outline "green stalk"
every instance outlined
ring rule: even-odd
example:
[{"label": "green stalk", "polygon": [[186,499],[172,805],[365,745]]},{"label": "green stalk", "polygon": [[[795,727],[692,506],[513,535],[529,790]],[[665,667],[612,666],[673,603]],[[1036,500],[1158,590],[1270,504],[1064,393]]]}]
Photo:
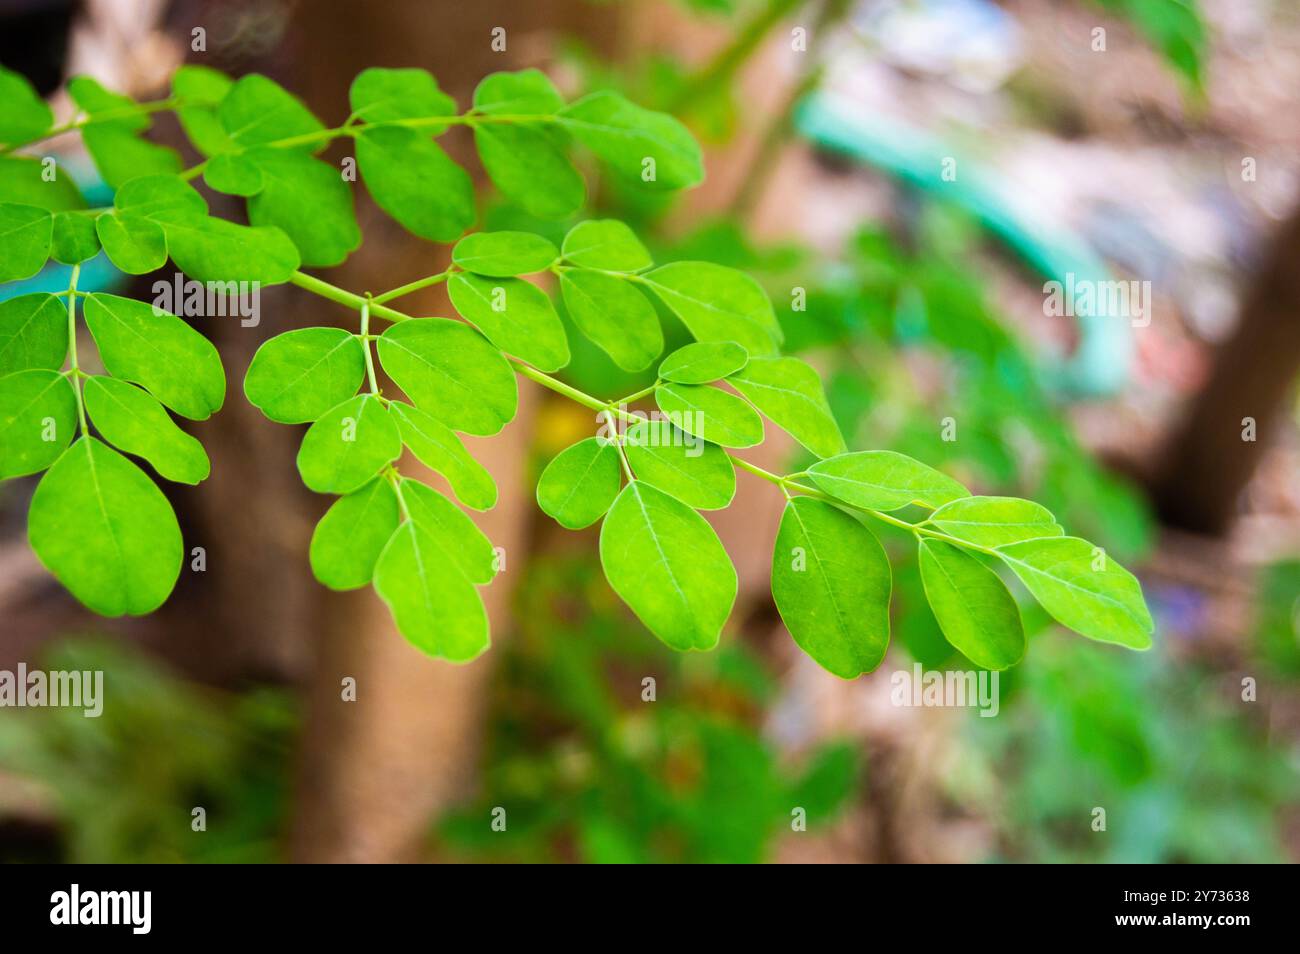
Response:
[{"label": "green stalk", "polygon": [[76,399],[81,436],[85,436],[87,432],[87,420],[82,393],[81,371],[79,365],[77,349],[76,307],[77,287],[81,265],[77,264],[72,267],[69,287],[67,293],[68,333],[69,340],[68,349],[69,371]]}]

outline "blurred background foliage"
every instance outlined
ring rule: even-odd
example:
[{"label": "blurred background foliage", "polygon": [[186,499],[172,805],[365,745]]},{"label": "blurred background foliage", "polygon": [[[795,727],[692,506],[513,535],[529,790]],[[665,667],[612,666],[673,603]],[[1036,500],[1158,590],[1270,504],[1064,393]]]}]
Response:
[{"label": "blurred background foliage", "polygon": [[[598,182],[585,216],[621,216],[645,234],[657,261],[704,259],[748,270],[769,289],[791,350],[817,364],[850,447],[896,449],[944,469],[983,493],[1031,497],[1141,573],[1159,623],[1155,650],[1138,655],[1070,637],[1026,603],[1027,660],[1001,677],[1001,712],[889,710],[888,673],[911,667],[973,669],[943,638],[923,597],[914,554],[883,532],[895,566],[894,649],[880,673],[849,686],[807,670],[790,651],[770,604],[744,604],[718,652],[678,655],[663,648],[617,602],[597,571],[592,535],[562,535],[532,515],[526,554],[511,556],[514,587],[507,635],[494,649],[474,772],[450,813],[420,821],[417,856],[464,861],[698,862],[911,860],[1128,862],[1293,861],[1300,855],[1300,512],[1294,407],[1244,506],[1238,532],[1282,543],[1243,548],[1238,538],[1194,544],[1158,519],[1142,474],[1175,410],[1192,399],[1199,378],[1162,371],[1223,339],[1197,323],[1192,307],[1142,341],[1110,342],[1120,387],[1085,400],[1063,372],[1063,357],[1093,331],[1043,335],[1041,283],[1062,262],[1092,261],[1128,276],[1138,238],[1068,222],[1055,237],[1027,227],[1001,203],[1025,171],[991,149],[997,137],[1049,135],[1091,163],[1090,141],[1131,153],[1164,148],[1155,168],[1193,156],[1215,135],[1216,82],[1252,82],[1231,4],[1172,0],[848,2],[844,0],[686,0],[574,4],[580,17],[634,12],[614,45],[576,29],[550,28],[519,64],[547,67],[572,94],[608,86],[683,117],[710,149],[710,173],[729,184],[706,205]],[[115,702],[98,721],[60,710],[0,713],[0,860],[268,861],[282,859],[303,780],[293,778],[305,723],[298,679],[195,680],[122,640],[52,640],[40,657],[49,668],[104,668]],[[947,188],[897,127],[862,143],[868,166],[800,129],[800,106],[831,85],[846,59],[871,82],[887,67],[932,115],[906,117],[946,143],[971,144],[993,189]],[[1077,65],[1094,23],[1104,23],[1134,91],[1125,120],[1099,118],[1078,73],[1043,72],[1053,55]],[[545,402],[538,411],[520,488],[528,488],[553,454],[593,426],[567,406]],[[596,395],[634,393],[651,379],[623,372],[576,332],[568,378]],[[818,52],[780,75],[783,93],[758,111],[751,99],[797,22]],[[570,223],[540,222],[500,200],[488,200],[484,228],[529,228],[559,240]],[[877,213],[826,229],[814,201],[853,208],[865,178]],[[1250,15],[1297,43],[1300,22],[1280,4],[1251,1]],[[294,50],[295,4],[271,4],[285,19],[259,21],[281,50]],[[779,166],[793,152],[812,187],[786,196]],[[1234,273],[1239,301],[1258,253],[1217,264]],[[685,329],[663,314],[668,350],[685,341]],[[1247,216],[1214,193],[1216,214],[1235,223]],[[205,837],[192,837],[191,809],[207,808]],[[663,16],[669,23],[654,43],[637,32]],[[951,122],[963,110],[976,116],[974,133]],[[741,546],[767,552],[771,539],[756,535]],[[1096,808],[1105,809],[1106,832],[1093,830]],[[1250,142],[1222,149],[1233,161]],[[778,463],[799,468],[797,448]],[[183,14],[168,29],[187,37]],[[661,42],[676,29],[691,42]],[[491,825],[504,807],[507,832]]]}]

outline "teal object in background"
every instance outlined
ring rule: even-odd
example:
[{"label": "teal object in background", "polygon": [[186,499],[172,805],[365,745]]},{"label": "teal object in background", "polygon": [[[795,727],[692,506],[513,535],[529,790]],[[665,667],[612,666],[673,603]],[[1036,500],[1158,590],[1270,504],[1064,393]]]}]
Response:
[{"label": "teal object in background", "polygon": [[[846,99],[832,94],[815,93],[800,103],[795,116],[795,130],[818,147],[872,166],[934,197],[953,203],[967,212],[1043,278],[1066,286],[1072,273],[1074,283],[1111,280],[1106,264],[1075,236],[1023,218],[1013,211],[1000,190],[975,171],[967,160],[958,160],[961,173],[956,182],[942,179],[943,159],[954,156],[954,150],[943,142],[904,125],[861,116]],[[1067,361],[1047,369],[1046,382],[1057,390],[1084,396],[1105,396],[1119,392],[1128,381],[1133,362],[1135,346],[1129,322],[1100,316],[1075,317],[1079,327],[1079,343]]]}]

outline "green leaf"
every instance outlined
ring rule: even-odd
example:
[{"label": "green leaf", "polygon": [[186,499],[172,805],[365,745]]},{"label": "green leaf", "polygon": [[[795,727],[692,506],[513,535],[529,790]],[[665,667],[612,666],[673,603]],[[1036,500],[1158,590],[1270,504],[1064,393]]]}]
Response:
[{"label": "green leaf", "polygon": [[208,217],[195,222],[164,223],[169,253],[176,265],[189,277],[199,282],[245,282],[270,285],[288,282],[301,263],[297,248],[279,228],[249,227],[214,217]]},{"label": "green leaf", "polygon": [[587,197],[584,179],[546,130],[530,126],[493,123],[474,126],[474,140],[480,160],[490,179],[504,196],[516,203],[528,213],[544,220],[562,220],[582,207]]},{"label": "green leaf", "polygon": [[721,380],[743,369],[748,362],[748,354],[743,347],[734,342],[723,341],[691,343],[673,352],[664,359],[659,368],[658,375],[663,380],[688,385],[705,384]]},{"label": "green leaf", "polygon": [[877,450],[842,454],[817,462],[808,471],[816,485],[825,492],[853,506],[887,512],[915,503],[934,509],[953,500],[970,496],[969,491],[952,478],[909,457],[892,451]]},{"label": "green leaf", "polygon": [[[242,147],[256,146],[278,140],[307,136],[324,131],[324,127],[299,99],[271,80],[259,74],[248,74],[237,80],[220,102],[217,112],[222,125],[232,141]],[[299,147],[313,153],[325,144],[323,139],[319,142],[306,143]]]},{"label": "green leaf", "polygon": [[574,226],[567,234],[562,243],[561,254],[566,261],[581,267],[621,272],[637,272],[654,265],[650,254],[631,229],[620,220],[606,219],[584,221]]},{"label": "green leaf", "polygon": [[698,185],[704,177],[700,148],[686,127],[670,115],[644,109],[612,91],[599,91],[588,95],[564,108],[560,113],[560,123],[577,139],[608,164],[616,174],[627,180],[642,183],[646,189],[673,190]]},{"label": "green leaf", "polygon": [[496,554],[490,541],[470,518],[449,499],[435,490],[413,479],[403,477],[399,486],[400,499],[405,503],[411,521],[434,540],[438,547],[450,556],[467,580],[476,584],[488,584],[496,574]]},{"label": "green leaf", "polygon": [[619,367],[629,371],[638,371],[650,366],[663,350],[663,334],[659,318],[653,305],[637,288],[621,277],[580,269],[566,269],[560,273],[560,287],[568,313],[583,334],[609,354]]},{"label": "green leaf", "polygon": [[38,369],[58,370],[64,362],[68,349],[68,317],[65,303],[50,293],[35,293],[12,298],[0,303],[0,377],[21,370]]},{"label": "green leaf", "polygon": [[735,472],[730,460],[719,447],[688,435],[663,419],[633,423],[626,431],[624,446],[630,464],[638,479],[659,489],[697,509],[720,509],[728,506],[735,493]]},{"label": "green leaf", "polygon": [[564,328],[548,296],[537,287],[521,279],[509,278],[491,279],[459,272],[448,281],[449,296],[458,313],[477,327],[498,347],[546,372],[556,371],[569,363],[570,353]]},{"label": "green leaf", "polygon": [[237,148],[223,127],[217,114],[219,105],[234,83],[229,77],[215,69],[186,63],[179,67],[172,76],[172,95],[183,100],[187,104],[176,109],[176,114],[189,140],[201,154],[211,157]]},{"label": "green leaf", "polygon": [[0,66],[0,142],[8,144],[18,144],[37,139],[53,126],[53,115],[50,109],[23,75]]},{"label": "green leaf", "polygon": [[380,555],[399,525],[399,503],[391,481],[380,475],[361,488],[340,498],[331,505],[314,530],[309,548],[309,559],[315,577],[326,586],[335,590],[355,589],[371,582]]},{"label": "green leaf", "polygon": [[979,667],[994,670],[1006,669],[1023,659],[1026,643],[1018,606],[998,575],[970,555],[951,545],[934,539],[922,538],[919,545],[919,567],[927,599],[948,642]]},{"label": "green leaf", "polygon": [[460,439],[446,426],[421,410],[405,403],[394,401],[389,406],[390,413],[397,422],[403,442],[421,463],[444,476],[460,501],[474,510],[487,510],[494,506],[497,499],[497,489],[491,474],[468,453]]},{"label": "green leaf", "polygon": [[[204,167],[203,177],[206,184],[215,191],[246,197],[255,195],[265,187],[264,178],[260,169],[249,157],[252,150],[244,151],[221,153],[211,158]],[[269,151],[274,147],[260,147]],[[300,152],[295,155],[304,156]]]},{"label": "green leaf", "polygon": [[1050,511],[1035,502],[1011,497],[973,496],[959,498],[941,506],[930,515],[928,522],[950,536],[984,547],[994,547],[1040,537],[1062,536],[1064,532]]},{"label": "green leaf", "polygon": [[381,554],[375,568],[374,585],[376,591],[388,606],[401,633],[414,646],[428,655],[454,662],[468,662],[489,648],[489,632],[486,612],[476,588],[460,572],[454,559],[439,546],[438,541],[414,522],[406,522],[394,533]]},{"label": "green leaf", "polygon": [[53,212],[85,208],[86,203],[70,176],[50,158],[46,160],[30,157],[0,156],[0,203],[33,206]]},{"label": "green leaf", "polygon": [[473,233],[462,238],[453,249],[452,261],[467,271],[483,276],[508,277],[544,271],[558,260],[558,251],[550,241],[533,233],[513,231]]},{"label": "green leaf", "polygon": [[142,457],[165,479],[195,485],[208,477],[211,463],[199,441],[179,428],[157,400],[136,386],[106,376],[92,376],[86,380],[83,391],[87,414],[105,440],[125,452]]},{"label": "green leaf", "polygon": [[137,275],[146,274],[162,267],[167,262],[167,246],[163,227],[156,222],[141,216],[119,212],[108,212],[100,215],[95,221],[96,233],[108,257],[118,269],[129,274]]},{"label": "green leaf", "polygon": [[655,391],[655,398],[661,411],[677,426],[687,432],[724,447],[743,448],[761,444],[764,438],[764,426],[761,418],[747,402],[729,393],[714,387],[691,385],[667,384]]},{"label": "green leaf", "polygon": [[55,260],[64,264],[75,265],[95,257],[101,248],[96,232],[95,217],[92,213],[81,211],[56,212],[53,217],[51,254]]},{"label": "green leaf", "polygon": [[365,376],[364,347],[355,335],[338,328],[314,327],[286,332],[267,341],[256,351],[245,378],[244,391],[249,401],[271,420],[289,424],[313,421],[356,394]]},{"label": "green leaf", "polygon": [[[376,123],[457,115],[457,107],[453,98],[440,89],[435,78],[425,70],[416,68],[395,69],[372,67],[363,71],[354,79],[349,92],[349,100],[352,111],[367,123]],[[424,127],[429,134],[437,135],[446,129],[444,125]]]},{"label": "green leaf", "polygon": [[818,457],[829,457],[845,451],[845,443],[828,405],[819,376],[813,368],[797,358],[789,357],[769,358],[751,357],[745,368],[726,379],[765,416]]},{"label": "green leaf", "polygon": [[76,397],[72,386],[64,376],[54,370],[31,369],[0,377],[0,480],[35,473],[51,465],[71,442],[77,423]]},{"label": "green leaf", "polygon": [[165,405],[182,416],[196,420],[206,419],[223,405],[225,393],[225,377],[218,353],[210,341],[179,318],[147,303],[114,295],[93,293],[85,299],[84,312],[86,323],[99,349],[104,366],[113,376],[140,384]]},{"label": "green leaf", "polygon": [[450,319],[429,318],[408,320],[391,325],[377,341],[377,350],[383,368],[415,405],[454,430],[477,435],[495,434],[514,417],[517,405],[517,384],[510,366],[501,353],[472,328]]},{"label": "green leaf", "polygon": [[208,208],[205,200],[194,188],[177,176],[160,175],[139,177],[130,181],[117,191],[114,201],[117,210],[164,225],[201,223],[207,216]]},{"label": "green leaf", "polygon": [[355,138],[358,165],[369,191],[380,208],[414,234],[437,242],[452,242],[473,225],[476,215],[473,187],[468,173],[448,157],[438,145],[414,130],[400,127],[381,127],[360,131]]},{"label": "green leaf", "polygon": [[752,355],[775,355],[783,338],[768,296],[753,278],[737,270],[707,262],[676,262],[656,268],[641,278],[684,324],[698,341],[731,341],[741,344]]},{"label": "green leaf", "polygon": [[[101,120],[83,127],[82,138],[102,177],[110,185],[116,187],[137,176],[180,172],[181,167],[180,155],[174,150],[142,139],[137,134],[150,129],[151,121],[146,113],[140,112],[109,120]],[[77,76],[68,83],[68,93],[83,111],[93,118],[118,110],[130,109],[136,103],[128,96],[110,91],[89,76]]]},{"label": "green leaf", "polygon": [[[561,137],[545,125],[510,122],[479,122],[474,127],[475,144],[485,171],[500,191],[530,214],[547,220],[564,219],[584,204],[586,191],[582,177],[565,154]],[[483,79],[474,94],[474,109],[486,116],[550,116],[563,107],[563,100],[545,75],[536,70],[525,70],[513,73],[494,73]]]},{"label": "green leaf", "polygon": [[578,530],[591,525],[606,513],[618,495],[621,485],[619,454],[614,444],[597,437],[589,437],[570,446],[555,456],[540,475],[536,490],[536,499],[541,510],[567,529]]},{"label": "green leaf", "polygon": [[685,504],[637,479],[623,488],[602,525],[599,548],[602,566],[611,587],[658,638],[675,650],[707,650],[716,646],[737,594],[737,577],[734,567],[712,527],[701,516]]},{"label": "green leaf", "polygon": [[786,504],[774,546],[771,580],[774,602],[794,641],[819,665],[840,678],[851,679],[875,669],[885,656],[889,641],[889,606],[893,579],[888,558],[875,536],[857,520],[831,504],[805,497],[795,497]]},{"label": "green leaf", "polygon": [[318,493],[348,494],[358,489],[401,454],[401,441],[397,426],[378,398],[368,393],[347,400],[333,408],[314,422],[305,435],[297,457],[298,470],[306,487]]},{"label": "green leaf", "polygon": [[261,148],[248,151],[247,159],[261,173],[262,189],[248,200],[249,222],[255,226],[277,226],[297,245],[303,265],[330,266],[341,264],[362,242],[354,210],[351,190],[335,167],[302,153],[287,149]]},{"label": "green leaf", "polygon": [[41,270],[49,257],[52,240],[52,215],[46,210],[32,206],[5,203],[0,205],[0,282],[29,278]]},{"label": "green leaf", "polygon": [[1144,601],[1140,584],[1134,576],[1087,541],[1076,537],[1047,537],[1000,546],[996,552],[1012,569],[1047,612],[1065,626],[1089,638],[1137,649],[1149,648],[1154,624]]},{"label": "green leaf", "polygon": [[182,558],[182,538],[173,509],[154,483],[133,463],[95,438],[86,436],[74,443],[41,479],[33,496],[28,519],[28,538],[38,558],[75,597],[92,610],[104,616],[143,615],[155,611],[167,598],[178,579]]},{"label": "green leaf", "polygon": [[482,79],[476,88],[473,99],[475,111],[487,115],[532,116],[553,116],[565,106],[563,98],[548,77],[536,68],[511,72],[498,72],[490,74]]}]

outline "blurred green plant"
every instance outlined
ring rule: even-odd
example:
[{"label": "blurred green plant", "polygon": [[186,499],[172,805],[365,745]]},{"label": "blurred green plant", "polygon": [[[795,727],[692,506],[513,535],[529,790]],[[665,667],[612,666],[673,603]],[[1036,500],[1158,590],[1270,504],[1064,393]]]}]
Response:
[{"label": "blurred green plant", "polygon": [[[992,860],[1050,862],[1123,862],[1250,863],[1287,861],[1279,809],[1300,797],[1296,751],[1270,736],[1264,713],[1235,698],[1233,685],[1196,666],[1173,666],[1161,651],[1140,658],[1108,652],[1081,653],[1062,638],[1037,639],[1032,661],[1003,677],[1005,703],[1001,718],[969,720],[951,784],[954,799],[993,821],[1000,843]],[[1105,809],[1106,831],[1093,831],[1094,809]]]},{"label": "blurred green plant", "polygon": [[[0,861],[55,860],[79,863],[268,862],[277,860],[277,841],[288,806],[287,762],[298,722],[288,693],[266,688],[235,695],[193,685],[134,650],[101,640],[77,639],[58,644],[41,660],[44,669],[104,671],[104,708],[100,718],[86,718],[80,708],[9,709],[0,720],[0,776],[9,792],[32,786],[44,817],[52,815],[60,839],[58,858],[30,859],[0,837]],[[0,823],[22,822],[19,806],[0,800]],[[192,810],[200,806],[206,811],[206,831],[192,831]]]},{"label": "blurred green plant", "polygon": [[[712,654],[676,654],[628,629],[638,628],[600,581],[599,569],[589,557],[557,555],[533,562],[517,596],[518,632],[505,650],[504,672],[495,684],[481,795],[472,807],[445,820],[435,836],[445,854],[468,860],[623,862],[755,862],[771,858],[779,834],[791,831],[795,808],[804,808],[809,832],[829,823],[857,793],[862,773],[859,755],[846,743],[825,744],[792,765],[760,728],[776,687],[754,653],[733,640]],[[506,809],[507,832],[492,830],[492,810]],[[654,680],[655,701],[644,701],[647,677]]]}]

